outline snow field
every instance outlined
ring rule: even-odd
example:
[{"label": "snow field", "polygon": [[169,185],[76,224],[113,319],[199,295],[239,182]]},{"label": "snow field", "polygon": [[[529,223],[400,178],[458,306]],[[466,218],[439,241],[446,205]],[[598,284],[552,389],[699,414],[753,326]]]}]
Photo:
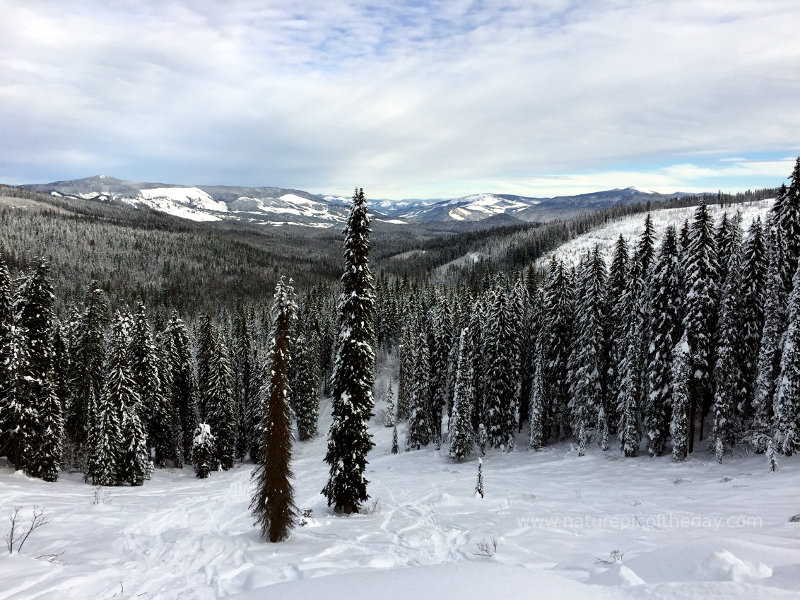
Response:
[{"label": "snow field", "polygon": [[[630,252],[644,230],[644,223],[647,213],[641,213],[620,218],[567,242],[552,252],[546,254],[536,262],[537,266],[547,266],[555,253],[557,260],[563,260],[568,264],[577,265],[580,260],[597,245],[601,253],[610,261],[616,241],[621,234],[626,239]],[[774,201],[766,200],[749,202],[721,207],[717,204],[707,204],[708,211],[716,225],[726,212],[729,218],[735,217],[738,211],[741,215],[743,228],[745,232],[756,218],[761,218],[763,223]],[[685,220],[692,222],[697,207],[684,207],[686,208],[663,209],[654,210],[650,212],[658,243],[669,225],[674,225],[679,232]]]},{"label": "snow field", "polygon": [[[613,450],[604,453],[595,448],[582,458],[567,442],[538,453],[521,446],[511,454],[491,450],[483,460],[485,499],[473,497],[478,460],[453,465],[442,448],[390,455],[391,429],[379,425],[380,413],[371,423],[376,445],[369,457],[370,500],[364,514],[342,517],[331,515],[320,492],[327,478],[324,434],[307,443],[296,443],[293,463],[297,506],[314,514],[284,544],[262,542],[249,514],[251,465],[245,464],[198,481],[190,468],[158,471],[143,487],[96,488],[83,483],[82,474],[64,474],[55,485],[28,478],[7,468],[0,469],[0,532],[6,534],[6,517],[14,506],[22,506],[26,519],[34,505],[45,506],[52,523],[33,533],[21,554],[0,557],[0,599],[162,598],[166,599],[351,597],[355,588],[362,597],[444,597],[482,598],[491,595],[519,598],[723,598],[795,598],[800,585],[800,525],[787,520],[799,511],[800,460],[783,457],[780,472],[768,473],[763,456],[734,457],[719,465],[701,450],[682,465],[666,457],[625,459]],[[498,541],[494,556],[480,555],[479,542]],[[320,431],[327,431],[330,404],[325,401]],[[63,553],[51,562],[41,555]],[[620,563],[611,555],[621,551]]]}]

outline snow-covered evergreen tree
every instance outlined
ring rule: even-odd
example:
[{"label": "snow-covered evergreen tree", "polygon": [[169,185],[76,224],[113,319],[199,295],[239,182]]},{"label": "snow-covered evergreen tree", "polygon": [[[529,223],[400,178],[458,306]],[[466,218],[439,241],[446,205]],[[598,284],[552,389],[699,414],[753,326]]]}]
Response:
[{"label": "snow-covered evergreen tree", "polygon": [[648,439],[648,450],[651,455],[659,456],[663,453],[669,433],[673,396],[672,369],[674,348],[681,334],[682,310],[682,283],[679,251],[675,227],[669,227],[664,235],[649,286],[648,298],[650,319],[648,323],[650,344],[647,349],[647,395],[643,413],[644,426]]},{"label": "snow-covered evergreen tree", "polygon": [[196,477],[202,479],[207,478],[210,472],[215,469],[217,463],[215,445],[215,439],[208,424],[204,423],[200,423],[194,432],[192,450],[192,461]]},{"label": "snow-covered evergreen tree", "polygon": [[776,385],[773,407],[772,435],[775,450],[790,457],[800,444],[800,434],[797,420],[800,416],[800,268],[798,268],[793,279],[793,285],[788,304],[788,328],[782,342],[780,369]]},{"label": "snow-covered evergreen tree", "polygon": [[71,385],[72,393],[70,399],[66,422],[67,433],[79,454],[85,451],[96,452],[93,447],[86,448],[89,435],[97,428],[93,421],[89,403],[93,401],[98,402],[101,397],[105,375],[105,332],[109,321],[108,310],[108,301],[104,292],[97,281],[91,281],[84,302],[84,310],[81,315],[80,322],[74,325],[76,332],[75,348],[73,352],[73,369]]},{"label": "snow-covered evergreen tree", "polygon": [[384,394],[384,398],[386,407],[386,415],[384,421],[384,425],[387,427],[395,427],[395,408],[394,393],[391,378],[387,384],[387,388]]},{"label": "snow-covered evergreen tree", "polygon": [[484,333],[485,343],[484,348],[487,364],[486,405],[487,409],[489,444],[494,447],[504,446],[509,450],[513,449],[515,433],[519,419],[519,399],[517,393],[517,388],[519,377],[518,323],[519,313],[512,301],[513,297],[508,292],[504,278],[500,278],[490,293],[487,326]]},{"label": "snow-covered evergreen tree", "polygon": [[[579,442],[579,455],[583,455],[593,430],[595,430],[600,410],[604,403],[607,350],[604,334],[603,319],[605,312],[605,290],[606,266],[596,246],[590,257],[585,261],[582,274],[581,295],[580,305],[578,311],[577,333],[570,361],[571,383],[570,389],[571,395],[570,406],[572,417],[572,427]],[[605,419],[600,424],[601,431],[607,424]]]},{"label": "snow-covered evergreen tree", "polygon": [[368,499],[367,488],[368,482],[364,475],[367,454],[374,444],[368,430],[368,424],[374,404],[372,396],[374,357],[373,347],[374,293],[373,276],[369,266],[370,226],[363,190],[357,190],[354,196],[345,232],[344,253],[345,265],[338,311],[339,315],[339,331],[333,377],[332,422],[328,440],[328,449],[325,460],[330,466],[330,477],[323,491],[329,504],[334,506],[337,512],[348,514],[358,511],[362,503]]},{"label": "snow-covered evergreen tree", "polygon": [[712,221],[705,204],[701,204],[697,209],[690,230],[690,242],[685,262],[686,290],[684,324],[692,354],[692,366],[693,378],[689,410],[689,453],[693,450],[695,420],[699,420],[702,434],[703,417],[710,408],[713,400],[712,376],[714,360],[714,343],[716,331],[719,296],[717,279],[719,270]]},{"label": "snow-covered evergreen tree", "polygon": [[292,438],[291,428],[289,375],[291,362],[291,337],[297,309],[291,279],[287,285],[282,276],[277,284],[272,307],[272,324],[269,336],[267,361],[265,365],[261,399],[264,412],[258,431],[262,439],[252,476],[257,486],[250,507],[263,537],[274,543],[287,539],[292,526],[296,509],[293,498],[292,473],[290,465]]},{"label": "snow-covered evergreen tree", "polygon": [[147,433],[148,447],[160,446],[159,461],[164,467],[164,438],[169,438],[171,434],[170,421],[163,418],[170,413],[167,406],[168,400],[164,397],[159,368],[159,357],[144,305],[139,301],[132,323],[129,353],[134,388],[139,396],[139,418]]},{"label": "snow-covered evergreen tree", "polygon": [[299,334],[295,343],[295,349],[292,359],[292,390],[298,429],[298,440],[303,441],[311,439],[316,435],[319,409],[319,387],[318,376],[312,346],[304,335]]},{"label": "snow-covered evergreen tree", "polygon": [[544,444],[545,408],[547,404],[545,396],[544,377],[544,361],[541,350],[538,344],[536,346],[536,358],[534,364],[534,375],[531,388],[529,406],[529,446],[534,449],[540,449]]},{"label": "snow-covered evergreen tree", "polygon": [[55,376],[51,373],[44,377],[43,401],[38,410],[38,426],[40,434],[40,439],[35,451],[35,476],[50,482],[55,482],[59,475],[62,458],[64,433],[63,412],[62,404],[53,381]]},{"label": "snow-covered evergreen tree", "polygon": [[723,283],[714,372],[715,387],[713,412],[714,416],[712,441],[717,461],[722,462],[724,451],[732,449],[736,438],[741,432],[741,425],[738,421],[737,401],[744,394],[743,347],[742,335],[744,331],[740,297],[742,252],[741,235],[737,224],[737,229],[728,233],[725,243],[729,246],[726,250],[729,256],[728,264],[725,270],[726,278]]},{"label": "snow-covered evergreen tree", "polygon": [[538,341],[543,356],[544,366],[543,370],[545,397],[549,402],[545,407],[545,438],[552,437],[557,439],[568,434],[570,421],[568,405],[569,401],[568,362],[573,337],[574,319],[573,297],[571,282],[563,262],[552,260],[543,295],[543,317]]},{"label": "snow-covered evergreen tree", "polygon": [[396,422],[393,427],[392,443],[391,450],[391,454],[397,454],[399,451],[398,441],[397,428]]},{"label": "snow-covered evergreen tree", "polygon": [[206,421],[214,432],[215,438],[216,459],[223,470],[228,470],[233,468],[236,438],[236,420],[233,389],[234,377],[228,350],[219,330],[212,326],[211,331],[211,342],[206,367],[206,380],[205,401]]},{"label": "snow-covered evergreen tree", "polygon": [[215,329],[212,317],[207,311],[202,318],[196,340],[197,344],[196,357],[195,362],[197,366],[197,407],[199,415],[201,419],[207,419],[208,405],[208,397],[210,385],[210,366],[215,343]]},{"label": "snow-covered evergreen tree", "polygon": [[449,425],[449,455],[453,460],[460,461],[470,456],[473,450],[473,434],[471,421],[473,398],[472,385],[473,375],[470,363],[470,350],[469,346],[470,338],[467,329],[462,329],[459,338],[459,347],[457,371],[452,413]]},{"label": "snow-covered evergreen tree", "polygon": [[240,299],[237,303],[233,321],[232,344],[232,357],[235,381],[234,388],[234,399],[237,427],[235,457],[239,460],[244,460],[253,444],[253,425],[251,417],[255,405],[258,401],[258,391],[256,367],[251,330],[243,304]]},{"label": "snow-covered evergreen tree", "polygon": [[430,400],[430,357],[423,322],[421,318],[415,326],[416,336],[416,342],[413,352],[412,370],[414,377],[409,394],[410,413],[408,423],[406,442],[406,450],[416,450],[431,442],[431,423],[429,406]]},{"label": "snow-covered evergreen tree", "polygon": [[758,355],[763,330],[766,298],[766,279],[768,260],[761,219],[756,219],[750,227],[744,245],[740,277],[740,288],[739,292],[740,314],[746,316],[742,321],[741,343],[743,391],[737,405],[738,418],[743,425],[752,422],[753,405],[758,368]]},{"label": "snow-covered evergreen tree", "polygon": [[198,421],[197,404],[197,384],[195,378],[194,363],[191,353],[191,347],[187,329],[177,312],[173,311],[164,333],[166,346],[169,351],[168,360],[169,379],[171,383],[170,395],[171,403],[175,411],[176,422],[175,433],[182,439],[179,447],[181,456],[188,460],[191,454],[194,430]]},{"label": "snow-covered evergreen tree", "polygon": [[674,349],[673,358],[672,383],[672,393],[673,407],[670,426],[670,430],[673,446],[673,461],[684,461],[689,453],[689,426],[691,395],[691,388],[693,384],[692,361],[692,352],[689,345],[687,333],[685,331]]},{"label": "snow-covered evergreen tree", "polygon": [[766,448],[766,440],[772,431],[773,411],[773,402],[776,380],[780,372],[782,338],[786,321],[787,290],[781,274],[784,262],[784,244],[776,228],[770,228],[770,242],[768,246],[769,261],[767,270],[764,312],[764,323],[759,350],[757,366],[757,374],[753,404],[753,415],[749,436],[755,452],[764,452]]}]

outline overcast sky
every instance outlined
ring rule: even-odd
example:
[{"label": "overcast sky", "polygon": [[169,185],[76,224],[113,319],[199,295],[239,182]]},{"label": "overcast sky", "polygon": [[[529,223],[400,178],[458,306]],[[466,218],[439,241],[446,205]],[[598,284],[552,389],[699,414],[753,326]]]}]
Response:
[{"label": "overcast sky", "polygon": [[547,196],[632,186],[665,192],[727,190],[779,185],[789,174],[800,149],[800,19],[797,0],[637,1],[467,1],[206,1],[51,2],[0,0],[0,183],[35,183],[105,174],[124,179],[185,184],[268,185],[347,195],[358,185],[372,198],[452,197],[481,191]]}]

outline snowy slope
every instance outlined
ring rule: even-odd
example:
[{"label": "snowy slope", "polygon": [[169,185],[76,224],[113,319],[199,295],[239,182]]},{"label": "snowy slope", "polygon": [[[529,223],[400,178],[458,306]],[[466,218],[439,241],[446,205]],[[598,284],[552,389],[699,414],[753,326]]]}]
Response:
[{"label": "snowy slope", "polygon": [[[366,513],[345,517],[331,515],[320,492],[327,478],[324,433],[309,443],[295,443],[293,463],[297,506],[314,514],[283,544],[261,542],[249,514],[250,466],[245,464],[198,481],[190,470],[159,470],[144,486],[97,489],[84,483],[80,474],[63,475],[56,484],[44,483],[0,466],[0,533],[13,506],[22,506],[26,517],[34,505],[45,506],[52,523],[33,533],[20,555],[0,556],[0,599],[148,598],[153,599],[272,598],[443,598],[727,598],[795,598],[800,585],[800,525],[787,520],[800,511],[796,492],[800,485],[800,457],[782,458],[779,472],[768,473],[763,456],[737,456],[720,465],[701,450],[682,465],[668,458],[621,458],[618,452],[593,449],[581,459],[569,444],[554,445],[543,452],[528,452],[522,440],[513,454],[490,451],[484,459],[485,499],[473,497],[477,461],[454,464],[434,449],[390,455],[391,430],[379,425],[377,416],[371,428],[377,445],[369,455],[370,502]],[[498,540],[494,556],[479,556],[478,543]],[[321,432],[327,432],[331,408],[323,401]],[[621,564],[610,558],[614,550],[622,551]],[[45,555],[61,553],[51,563]]]},{"label": "snowy slope", "polygon": [[[536,263],[541,266],[549,263],[553,254],[559,259],[571,264],[577,264],[581,257],[597,245],[608,262],[618,237],[622,234],[631,249],[642,232],[645,214],[637,214],[621,218],[576,238],[559,247],[556,251],[547,254]],[[770,199],[721,207],[715,204],[706,206],[716,224],[726,212],[729,218],[735,216],[737,212],[741,214],[742,225],[745,230],[750,227],[754,219],[761,218],[763,222],[774,201]],[[696,207],[655,210],[650,213],[658,241],[668,226],[675,225],[679,232],[685,220],[692,221]]]}]

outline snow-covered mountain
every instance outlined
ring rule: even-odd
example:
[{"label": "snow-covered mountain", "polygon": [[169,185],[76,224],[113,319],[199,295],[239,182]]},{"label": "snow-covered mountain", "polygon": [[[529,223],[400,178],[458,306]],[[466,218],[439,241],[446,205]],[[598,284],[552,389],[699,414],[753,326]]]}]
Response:
[{"label": "snow-covered mountain", "polygon": [[[192,186],[126,181],[102,175],[83,179],[22,186],[26,188],[54,195],[103,202],[119,202],[152,209],[195,221],[211,221],[230,220],[259,224],[291,224],[316,227],[339,227],[345,222],[349,211],[350,197],[335,195],[318,195],[300,190],[270,187]],[[473,224],[485,221],[487,226],[520,222],[545,222],[558,218],[568,218],[584,212],[615,205],[642,202],[659,202],[673,197],[687,195],[680,193],[664,195],[631,187],[571,196],[536,198],[507,194],[481,193],[453,199],[368,200],[377,221],[400,225],[412,222],[432,223]]]},{"label": "snow-covered mountain", "polygon": [[145,207],[195,221],[219,221],[224,219],[259,224],[292,224],[316,227],[326,227],[341,226],[346,220],[349,211],[344,207],[304,191],[270,187],[190,186],[125,181],[101,175],[84,179],[23,186],[30,189],[57,196],[78,198],[103,202],[120,202],[139,207]]}]

